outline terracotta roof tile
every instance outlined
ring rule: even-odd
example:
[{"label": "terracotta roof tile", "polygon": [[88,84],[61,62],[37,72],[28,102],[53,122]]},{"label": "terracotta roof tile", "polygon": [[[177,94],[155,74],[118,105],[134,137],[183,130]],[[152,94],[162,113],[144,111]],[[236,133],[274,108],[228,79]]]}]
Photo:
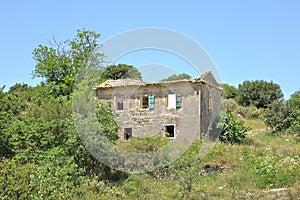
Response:
[{"label": "terracotta roof tile", "polygon": [[144,82],[138,79],[124,79],[112,80],[108,80],[101,84],[96,87],[96,89],[99,88],[110,88],[117,87],[136,86],[143,86],[147,85],[164,84],[168,84],[180,82],[207,82],[204,80],[206,76],[210,74],[212,72],[206,72],[199,77],[194,79],[185,79],[172,81],[160,82]]}]

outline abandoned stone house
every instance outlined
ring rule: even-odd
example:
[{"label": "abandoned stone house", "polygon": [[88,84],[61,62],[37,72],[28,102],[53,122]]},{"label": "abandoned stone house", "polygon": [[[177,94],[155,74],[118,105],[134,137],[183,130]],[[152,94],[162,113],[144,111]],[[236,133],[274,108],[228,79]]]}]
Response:
[{"label": "abandoned stone house", "polygon": [[165,82],[144,82],[134,79],[130,79],[108,80],[96,87],[95,92],[96,97],[100,102],[111,103],[112,110],[116,115],[116,119],[120,127],[119,134],[121,140],[127,140],[131,137],[170,137],[174,139],[188,137],[193,137],[193,139],[200,139],[201,133],[205,133],[211,138],[215,137],[213,129],[215,128],[215,121],[220,112],[220,102],[222,90],[219,86],[211,72],[207,72],[195,79],[187,79]]}]

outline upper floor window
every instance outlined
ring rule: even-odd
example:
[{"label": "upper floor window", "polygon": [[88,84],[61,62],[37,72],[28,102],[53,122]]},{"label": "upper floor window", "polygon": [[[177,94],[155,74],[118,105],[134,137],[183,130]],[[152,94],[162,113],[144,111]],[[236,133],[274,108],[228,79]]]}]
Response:
[{"label": "upper floor window", "polygon": [[182,100],[182,96],[179,94],[168,94],[168,109],[172,109],[181,108]]},{"label": "upper floor window", "polygon": [[116,110],[124,110],[124,98],[116,98],[115,101],[115,106]]},{"label": "upper floor window", "polygon": [[146,96],[142,96],[141,99],[141,108],[144,109],[154,109],[154,96],[152,95],[144,95]]}]

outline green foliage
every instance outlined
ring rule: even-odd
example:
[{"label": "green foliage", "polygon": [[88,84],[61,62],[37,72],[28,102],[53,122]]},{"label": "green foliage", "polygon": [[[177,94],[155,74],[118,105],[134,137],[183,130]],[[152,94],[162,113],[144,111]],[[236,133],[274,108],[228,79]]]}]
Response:
[{"label": "green foliage", "polygon": [[36,166],[33,164],[26,164],[19,166],[14,163],[14,162],[6,160],[0,163],[0,198],[3,199],[31,199],[32,191],[32,187],[29,185],[30,181],[30,176],[31,172],[35,170]]},{"label": "green foliage", "polygon": [[298,91],[291,95],[291,98],[286,102],[287,106],[291,112],[289,114],[290,119],[291,123],[290,129],[289,131],[296,134],[300,135],[300,91]]},{"label": "green foliage", "polygon": [[47,87],[48,94],[56,97],[60,95],[68,95],[72,93],[73,87],[75,81],[79,71],[83,66],[85,62],[89,59],[89,64],[95,66],[102,62],[103,58],[103,54],[101,54],[95,51],[98,46],[97,40],[101,35],[94,32],[83,29],[77,31],[77,34],[74,39],[62,42],[58,42],[54,39],[52,46],[46,46],[40,45],[33,50],[33,57],[36,63],[35,68],[33,72],[33,77],[40,77],[45,79],[45,83]]},{"label": "green foliage", "polygon": [[[131,196],[137,199],[153,199],[153,195],[151,191],[154,190],[151,188],[155,187],[155,182],[149,175],[145,174],[146,175],[137,176],[139,175],[132,175],[126,180],[124,189],[125,189],[126,194],[129,196]],[[156,199],[159,197],[155,198]]]},{"label": "green foliage", "polygon": [[58,120],[62,120],[71,117],[72,109],[72,101],[67,99],[67,97],[63,96],[61,96],[56,98],[52,97],[46,98],[39,98],[37,99],[33,102],[28,105],[27,111],[27,115],[31,117],[38,118],[40,118],[46,121]]},{"label": "green foliage", "polygon": [[[299,195],[299,170],[300,158],[299,138],[292,135],[284,134],[276,136],[264,133],[252,135],[253,141],[252,145],[245,145],[246,141],[245,132],[249,130],[240,121],[236,121],[231,113],[224,115],[221,120],[222,132],[220,139],[224,143],[216,143],[204,159],[198,155],[204,148],[202,140],[193,143],[185,153],[168,167],[154,172],[143,174],[130,174],[115,170],[101,163],[88,152],[79,137],[73,120],[77,117],[76,113],[82,113],[82,119],[90,118],[90,110],[96,113],[102,132],[121,149],[142,153],[156,151],[168,144],[170,140],[165,138],[132,138],[126,142],[118,142],[118,126],[109,105],[95,103],[92,89],[99,83],[99,79],[115,79],[125,77],[141,79],[141,75],[135,67],[126,65],[110,66],[102,71],[95,68],[102,62],[103,55],[93,51],[100,45],[96,42],[100,35],[83,29],[78,31],[75,38],[61,43],[54,40],[54,47],[40,46],[34,50],[33,54],[36,64],[33,76],[45,78],[41,86],[31,87],[26,84],[16,84],[10,88],[8,92],[4,92],[4,87],[0,87],[0,199],[203,199],[262,198],[269,199],[274,197],[260,190],[264,189],[282,187],[295,187],[291,195],[296,199]],[[288,102],[279,102],[281,89],[272,83],[256,83],[252,93],[247,95],[252,98],[249,103],[250,107],[239,106],[233,99],[228,100],[227,110],[245,117],[256,118],[260,117],[262,110],[254,107],[264,107],[269,105],[269,100],[273,102],[266,112],[266,120],[270,126],[277,130],[295,133],[300,133],[300,92],[295,93]],[[236,90],[233,86],[224,85],[228,97],[234,98]],[[192,77],[185,74],[171,76],[169,80],[175,80]],[[75,86],[81,90],[71,95],[75,79],[79,82]],[[242,93],[251,92],[252,81],[247,89],[240,86]],[[85,68],[86,58],[94,68]],[[269,90],[275,90],[277,96],[272,94]],[[98,123],[94,115],[96,125],[98,129]],[[72,114],[71,103],[75,112]],[[92,124],[88,124],[87,129],[91,128]]]},{"label": "green foliage", "polygon": [[13,153],[15,154],[14,159],[19,161],[23,163],[28,162],[36,162],[50,149],[59,146],[63,146],[67,142],[69,134],[71,131],[70,125],[71,127],[72,125],[68,119],[62,120],[45,121],[41,119],[37,119],[26,116],[22,116],[22,117],[18,119],[14,118],[10,124],[3,130],[4,134],[8,137],[9,145]]},{"label": "green foliage", "polygon": [[249,128],[244,126],[242,121],[236,121],[232,113],[225,113],[221,118],[219,123],[219,127],[222,128],[219,138],[221,142],[234,144],[235,143],[240,144],[246,142],[246,138],[245,133],[251,129]]},{"label": "green foliage", "polygon": [[227,99],[233,98],[234,99],[236,97],[238,93],[238,89],[235,87],[228,84],[221,84],[221,86],[224,90],[224,94]]},{"label": "green foliage", "polygon": [[189,75],[185,73],[182,73],[178,74],[174,74],[170,76],[165,79],[160,80],[162,81],[172,81],[185,79],[189,79],[193,78]]},{"label": "green foliage", "polygon": [[270,127],[277,132],[283,131],[287,131],[291,133],[298,134],[299,134],[300,128],[300,92],[295,92],[288,101],[284,102],[280,102],[271,104],[269,108],[265,111],[265,123]]},{"label": "green foliage", "polygon": [[139,72],[137,68],[131,65],[123,64],[119,64],[117,65],[112,65],[105,67],[103,71],[102,78],[103,80],[107,80],[111,79],[113,80],[131,78],[140,79],[141,81],[142,77],[142,76],[140,72]]},{"label": "green foliage", "polygon": [[70,199],[73,195],[73,191],[76,186],[80,185],[83,180],[79,175],[79,170],[78,172],[77,166],[72,158],[66,156],[62,157],[57,155],[53,155],[52,159],[48,161],[41,162],[40,164],[30,175],[31,180],[29,185],[33,188],[31,192],[31,197],[34,199]]},{"label": "green foliage", "polygon": [[125,150],[132,152],[142,153],[146,153],[156,151],[162,148],[168,144],[169,140],[168,138],[130,138],[130,140],[124,143],[125,142],[121,142],[117,143],[118,147]]},{"label": "green foliage", "polygon": [[285,130],[291,126],[290,122],[289,113],[290,112],[289,109],[284,102],[273,102],[265,111],[265,121],[266,125],[277,131],[281,131]]},{"label": "green foliage", "polygon": [[263,119],[264,115],[264,109],[262,108],[257,108],[254,106],[248,106],[246,107],[238,105],[238,103],[233,99],[226,99],[224,102],[225,108],[226,106],[226,111],[229,112],[233,113],[236,116],[240,116],[245,118],[258,119]]},{"label": "green foliage", "polygon": [[111,106],[109,105],[103,104],[99,104],[96,112],[97,116],[100,126],[100,128],[103,133],[110,141],[114,142],[119,138],[118,131],[119,127],[111,110]]},{"label": "green foliage", "polygon": [[1,148],[0,155],[0,161],[5,158],[11,158],[13,155],[12,147],[9,142],[10,135],[7,134],[4,130],[8,127],[11,122],[12,118],[13,120],[13,116],[12,112],[0,112],[0,150]]},{"label": "green foliage", "polygon": [[12,112],[16,115],[18,115],[25,111],[25,110],[27,106],[27,102],[31,100],[32,96],[31,97],[33,89],[26,84],[18,84],[18,83],[13,86],[12,86],[8,92],[5,92],[1,91],[0,98],[0,111],[8,111]]},{"label": "green foliage", "polygon": [[298,166],[299,168],[300,160],[298,156],[288,157],[278,154],[280,155],[269,155],[262,158],[260,157],[255,160],[255,178],[254,180],[256,184],[259,188],[279,188],[283,187],[287,185],[291,182],[298,178],[300,178],[300,174],[297,174],[297,170]]},{"label": "green foliage", "polygon": [[126,195],[124,190],[122,187],[108,183],[109,182],[100,181],[98,176],[94,176],[94,177],[90,179],[86,179],[85,182],[78,187],[74,190],[72,191],[73,195],[72,199],[92,199],[90,200],[97,199],[126,199]]},{"label": "green foliage", "polygon": [[266,108],[270,104],[273,102],[277,102],[281,100],[283,98],[283,94],[278,84],[261,80],[258,80],[254,81],[245,81],[241,84],[239,84],[238,89],[239,90],[236,99],[239,104],[243,106],[251,106],[249,105],[255,106],[258,108]]}]

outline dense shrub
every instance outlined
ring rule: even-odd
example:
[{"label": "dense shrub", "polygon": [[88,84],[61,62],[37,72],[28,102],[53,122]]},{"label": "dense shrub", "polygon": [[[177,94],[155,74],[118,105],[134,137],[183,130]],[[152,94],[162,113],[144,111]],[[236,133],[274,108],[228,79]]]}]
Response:
[{"label": "dense shrub", "polygon": [[72,195],[74,189],[83,182],[83,178],[79,176],[79,172],[77,166],[72,158],[66,156],[62,157],[53,155],[52,159],[48,161],[46,160],[41,162],[39,166],[31,173],[30,178],[30,187],[32,187],[31,196],[34,199],[71,199]]},{"label": "dense shrub", "polygon": [[284,102],[275,102],[270,105],[268,109],[266,109],[265,114],[265,123],[275,131],[278,132],[283,131],[287,131],[287,132],[300,135],[300,92],[295,92],[288,101]]},{"label": "dense shrub", "polygon": [[103,103],[99,104],[96,112],[97,116],[100,126],[100,128],[103,133],[109,140],[113,142],[117,140],[119,138],[118,131],[119,127],[115,119],[115,116],[112,114],[111,107],[110,105],[102,104]]},{"label": "dense shrub", "polygon": [[222,128],[221,133],[219,137],[220,141],[226,143],[232,143],[230,144],[236,143],[240,144],[246,142],[246,138],[245,133],[251,129],[249,128],[244,126],[242,121],[236,121],[232,113],[226,113],[222,115],[219,123],[219,127]]},{"label": "dense shrub", "polygon": [[30,181],[30,176],[31,172],[35,170],[36,166],[33,164],[16,165],[14,162],[5,160],[7,161],[0,163],[0,199],[31,199],[32,189],[33,188],[29,185]]},{"label": "dense shrub", "polygon": [[236,116],[239,116],[247,118],[256,119],[262,119],[264,115],[264,109],[262,108],[257,108],[254,106],[248,106],[246,107],[238,105],[238,103],[233,99],[226,99],[224,102],[226,109],[227,112],[231,112],[232,113]]}]

